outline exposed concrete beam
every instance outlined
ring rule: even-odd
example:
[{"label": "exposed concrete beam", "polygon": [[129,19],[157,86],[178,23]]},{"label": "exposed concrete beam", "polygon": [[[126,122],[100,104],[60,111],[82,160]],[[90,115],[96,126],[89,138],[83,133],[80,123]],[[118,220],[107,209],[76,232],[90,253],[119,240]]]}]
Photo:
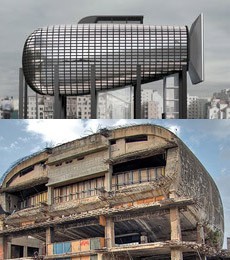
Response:
[{"label": "exposed concrete beam", "polygon": [[195,202],[191,199],[185,198],[179,198],[177,199],[170,199],[167,201],[162,202],[160,201],[147,204],[134,205],[129,207],[121,208],[109,208],[109,207],[101,209],[92,210],[88,212],[84,212],[79,214],[75,214],[61,218],[56,219],[52,220],[43,221],[43,222],[28,226],[11,228],[4,230],[0,230],[0,235],[3,234],[20,233],[23,231],[30,231],[30,232],[35,229],[40,229],[44,230],[44,228],[49,227],[53,225],[58,225],[68,223],[75,221],[76,225],[79,220],[82,226],[82,220],[86,218],[94,217],[102,215],[109,216],[113,216],[114,214],[123,212],[127,213],[134,212],[138,210],[147,209],[152,209],[152,211],[156,211],[168,209],[172,207],[183,207],[187,205],[193,204]]}]

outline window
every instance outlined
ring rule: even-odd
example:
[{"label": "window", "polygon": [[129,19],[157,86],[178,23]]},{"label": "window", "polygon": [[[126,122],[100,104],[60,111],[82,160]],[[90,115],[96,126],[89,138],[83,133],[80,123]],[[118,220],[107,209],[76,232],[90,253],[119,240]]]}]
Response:
[{"label": "window", "polygon": [[147,141],[148,140],[147,135],[138,135],[134,136],[126,137],[125,140],[126,143],[137,142]]}]

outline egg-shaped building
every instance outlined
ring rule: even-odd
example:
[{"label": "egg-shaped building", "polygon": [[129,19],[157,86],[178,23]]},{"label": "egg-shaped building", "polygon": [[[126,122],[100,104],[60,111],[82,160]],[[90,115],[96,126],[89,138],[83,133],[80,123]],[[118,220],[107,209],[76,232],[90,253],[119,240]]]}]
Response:
[{"label": "egg-shaped building", "polygon": [[186,70],[192,71],[191,78],[194,84],[203,80],[203,76],[198,73],[196,69],[203,70],[202,66],[199,62],[203,54],[200,52],[202,39],[196,40],[200,37],[197,31],[197,26],[189,31],[187,26],[164,26],[142,25],[143,17],[105,17],[87,17],[82,19],[78,24],[72,25],[57,25],[40,28],[34,31],[27,39],[24,46],[23,57],[23,69],[26,81],[36,92],[43,94],[54,95],[54,76],[55,66],[58,66],[58,77],[59,93],[62,95],[79,95],[90,94],[91,88],[91,65],[95,66],[96,91],[112,89],[129,85],[136,85],[137,79],[137,65],[141,65],[141,83],[149,82],[161,79],[168,75],[180,72],[184,66]]},{"label": "egg-shaped building", "polygon": [[113,259],[194,259],[200,257],[220,255],[223,242],[224,227],[223,208],[218,188],[209,174],[193,153],[189,149],[176,135],[163,127],[152,125],[136,125],[112,129],[101,129],[95,134],[60,145],[44,151],[19,162],[8,171],[4,179],[0,190],[2,211],[0,215],[1,223],[0,238],[0,252],[2,259],[15,258],[15,251],[5,250],[6,242],[11,246],[10,238],[30,235],[44,242],[45,249],[38,252],[45,259]]}]

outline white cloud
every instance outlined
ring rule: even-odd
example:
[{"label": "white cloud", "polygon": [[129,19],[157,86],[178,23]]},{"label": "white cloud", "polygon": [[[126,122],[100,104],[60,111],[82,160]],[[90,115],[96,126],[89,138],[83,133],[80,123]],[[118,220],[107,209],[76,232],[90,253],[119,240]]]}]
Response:
[{"label": "white cloud", "polygon": [[83,121],[81,120],[26,120],[26,131],[32,134],[36,135],[41,138],[43,142],[48,143],[53,143],[54,145],[70,141],[76,139],[80,137],[84,134],[84,130],[85,130]]},{"label": "white cloud", "polygon": [[[59,120],[49,120],[25,120],[26,127],[26,131],[31,134],[37,135],[37,137],[42,139],[42,141],[48,145],[55,145],[70,141],[79,138],[83,136],[92,134],[97,132],[100,128],[107,127],[115,127],[134,124],[142,124],[148,122],[145,120],[123,120],[125,119],[117,120]],[[28,141],[25,139],[19,139],[22,141]],[[178,132],[180,127],[177,127]]]}]

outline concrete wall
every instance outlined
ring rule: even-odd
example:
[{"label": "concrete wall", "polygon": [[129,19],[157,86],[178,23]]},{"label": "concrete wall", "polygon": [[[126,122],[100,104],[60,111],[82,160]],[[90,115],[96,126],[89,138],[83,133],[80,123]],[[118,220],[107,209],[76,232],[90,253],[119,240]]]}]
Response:
[{"label": "concrete wall", "polygon": [[70,142],[64,144],[53,148],[52,153],[52,154],[49,158],[49,164],[55,164],[59,161],[63,161],[69,158],[69,159],[74,158],[80,157],[93,152],[99,151],[103,149],[107,149],[108,143],[107,139],[99,134],[95,134],[87,137]]},{"label": "concrete wall", "polygon": [[34,170],[33,170],[30,172],[26,173],[26,174],[21,176],[19,175],[14,179],[11,182],[9,186],[10,187],[17,185],[19,185],[29,181],[32,180],[43,177],[46,177],[47,175],[47,170],[43,165],[39,164],[38,164],[34,166]]},{"label": "concrete wall", "polygon": [[186,146],[179,140],[180,159],[180,163],[181,167],[180,172],[180,181],[178,187],[178,193],[183,196],[188,196],[193,198],[197,200],[197,208],[199,217],[201,222],[208,223],[207,225],[214,231],[220,230],[220,237],[222,241],[220,246],[222,246],[224,225],[223,208],[221,198],[217,187],[213,180],[209,174],[198,160]]},{"label": "concrete wall", "polygon": [[[8,173],[3,182],[2,187],[3,188],[7,187],[7,183],[10,181],[14,182],[13,186],[16,182],[13,179],[13,177],[19,173],[22,170],[32,165],[34,165],[38,164],[42,161],[43,161],[47,160],[48,156],[48,154],[47,152],[43,152],[40,154],[35,156],[28,159],[17,165]],[[39,177],[40,174],[47,174],[46,171],[42,172],[43,171],[36,171],[36,172],[34,175],[34,176]],[[24,177],[22,181],[26,180],[24,179]]]},{"label": "concrete wall", "polygon": [[57,186],[66,183],[70,183],[82,179],[83,177],[90,176],[98,174],[99,175],[104,172],[108,171],[108,164],[105,164],[105,162],[108,158],[108,152],[106,149],[105,151],[101,151],[96,153],[85,155],[84,158],[82,156],[81,160],[76,159],[72,159],[72,162],[66,161],[67,162],[63,162],[58,166],[54,165],[50,165],[49,171],[48,174],[49,180],[48,185],[53,185]]}]

